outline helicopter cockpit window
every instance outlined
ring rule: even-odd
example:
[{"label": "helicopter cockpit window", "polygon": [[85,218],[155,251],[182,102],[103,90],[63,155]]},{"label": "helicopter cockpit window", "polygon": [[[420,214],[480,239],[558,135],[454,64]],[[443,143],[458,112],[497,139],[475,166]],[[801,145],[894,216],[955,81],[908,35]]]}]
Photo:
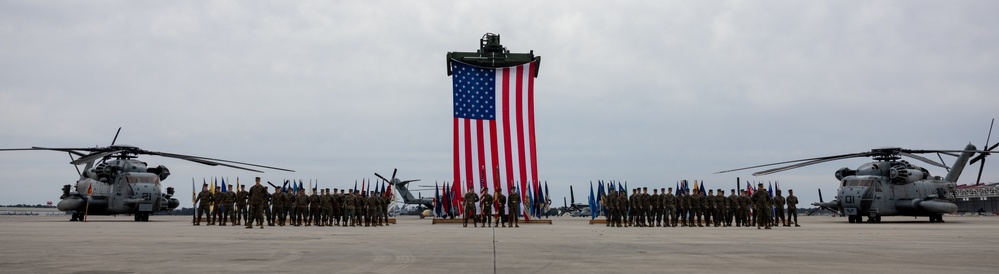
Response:
[{"label": "helicopter cockpit window", "polygon": [[880,184],[876,184],[874,180],[866,179],[864,180],[844,180],[842,186],[846,187],[847,186],[859,186],[870,187],[874,186],[878,188],[877,190],[880,191]]}]

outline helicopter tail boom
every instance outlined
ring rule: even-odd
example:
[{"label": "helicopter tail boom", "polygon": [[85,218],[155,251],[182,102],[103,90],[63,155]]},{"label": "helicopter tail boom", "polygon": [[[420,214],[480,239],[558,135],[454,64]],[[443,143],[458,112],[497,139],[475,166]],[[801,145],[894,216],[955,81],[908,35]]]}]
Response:
[{"label": "helicopter tail boom", "polygon": [[944,179],[946,181],[953,182],[957,182],[958,179],[963,171],[964,168],[968,161],[977,149],[974,145],[969,143],[965,148],[965,151],[961,153],[961,154],[955,162],[953,166]]}]

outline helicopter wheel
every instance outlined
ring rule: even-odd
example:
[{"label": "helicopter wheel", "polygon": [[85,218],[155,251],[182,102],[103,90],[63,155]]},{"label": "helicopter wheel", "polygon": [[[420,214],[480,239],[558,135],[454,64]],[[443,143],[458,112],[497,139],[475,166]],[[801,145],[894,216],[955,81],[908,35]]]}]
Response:
[{"label": "helicopter wheel", "polygon": [[850,215],[846,216],[848,217],[848,222],[851,223],[855,223],[855,220],[858,219],[855,215]]},{"label": "helicopter wheel", "polygon": [[71,222],[76,221],[81,221],[79,220],[83,218],[81,218],[79,213],[75,213],[75,212],[71,214],[71,218],[70,220]]}]

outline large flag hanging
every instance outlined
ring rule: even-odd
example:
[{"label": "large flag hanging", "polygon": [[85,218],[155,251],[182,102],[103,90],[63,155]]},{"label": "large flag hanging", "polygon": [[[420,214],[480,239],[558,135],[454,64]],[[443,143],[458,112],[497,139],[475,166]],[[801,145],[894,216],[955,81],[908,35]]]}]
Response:
[{"label": "large flag hanging", "polygon": [[[538,176],[534,120],[534,80],[533,73],[537,68],[537,61],[511,67],[495,68],[477,67],[452,60],[453,104],[453,157],[454,183],[462,183],[479,194],[481,186],[476,186],[475,182],[486,183],[488,174],[492,173],[492,182],[505,182],[507,191],[511,189],[515,181],[519,181],[522,200],[528,194],[526,182],[537,182]],[[497,172],[483,172],[486,170],[494,170]]]}]

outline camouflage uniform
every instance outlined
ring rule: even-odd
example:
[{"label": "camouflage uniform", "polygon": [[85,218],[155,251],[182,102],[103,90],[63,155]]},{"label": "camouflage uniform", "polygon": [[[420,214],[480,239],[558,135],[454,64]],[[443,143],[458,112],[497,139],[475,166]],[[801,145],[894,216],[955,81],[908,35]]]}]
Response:
[{"label": "camouflage uniform", "polygon": [[344,218],[342,226],[355,226],[354,219],[355,213],[355,209],[354,202],[355,198],[353,192],[351,192],[343,197],[344,203],[344,210],[345,208],[344,214],[345,220]]},{"label": "camouflage uniform", "polygon": [[225,225],[224,221],[225,221],[222,207],[224,200],[225,193],[220,191],[216,191],[213,195],[213,208],[212,219],[210,219],[210,225],[215,224]]},{"label": "camouflage uniform", "polygon": [[331,203],[333,210],[331,218],[331,225],[341,225],[340,221],[343,214],[343,195],[338,192],[335,187],[331,196]]},{"label": "camouflage uniform", "polygon": [[649,226],[653,226],[654,221],[656,227],[662,227],[662,198],[658,191],[654,189],[654,193],[650,197],[650,206],[651,204],[649,219]]},{"label": "camouflage uniform", "polygon": [[751,199],[746,191],[741,191],[739,198],[739,207],[740,215],[739,213],[740,223],[744,226],[748,227],[752,226],[750,222],[751,206]]},{"label": "camouflage uniform", "polygon": [[629,207],[629,200],[627,196],[622,191],[617,191],[615,207],[617,210],[617,216],[616,214],[617,219],[616,223],[618,227],[627,226],[627,211]]},{"label": "camouflage uniform", "polygon": [[677,210],[677,217],[680,221],[681,227],[685,227],[689,226],[689,206],[690,202],[688,193],[688,191],[680,192],[676,198]]},{"label": "camouflage uniform", "polygon": [[286,197],[284,193],[282,193],[283,189],[279,187],[275,189],[275,192],[271,196],[271,205],[272,215],[269,222],[276,223],[280,226],[284,226],[285,214],[284,210]]},{"label": "camouflage uniform", "polygon": [[296,218],[294,226],[301,226],[303,225],[308,226],[307,220],[310,200],[309,196],[305,195],[304,190],[299,190],[298,194],[295,196]]},{"label": "camouflage uniform", "polygon": [[714,225],[714,221],[715,207],[717,203],[715,201],[715,192],[709,189],[707,195],[701,198],[701,207],[702,207],[701,211],[704,216],[704,226],[711,227],[711,225]]},{"label": "camouflage uniform", "polygon": [[266,198],[267,192],[266,188],[259,184],[259,178],[256,184],[252,186],[249,192],[250,218],[246,223],[246,228],[252,228],[253,223],[255,220],[262,230],[263,228],[263,208],[266,204]]},{"label": "camouflage uniform", "polygon": [[726,226],[731,227],[734,219],[737,226],[739,225],[737,218],[735,217],[739,215],[739,195],[738,197],[737,192],[733,189],[730,194],[725,198],[728,204],[727,208],[728,212],[726,222]]},{"label": "camouflage uniform", "polygon": [[673,193],[672,188],[671,188],[662,195],[663,203],[663,207],[664,227],[667,226],[676,227],[677,223],[676,212],[676,197]]},{"label": "camouflage uniform", "polygon": [[[197,217],[194,225],[199,226],[202,218],[203,214],[206,215],[207,219],[211,220],[210,213],[211,206],[210,204],[212,200],[212,195],[207,189],[203,189],[197,196],[196,201],[198,204]],[[209,220],[209,226],[211,223]]]},{"label": "camouflage uniform", "polygon": [[496,220],[495,226],[502,224],[502,227],[506,227],[507,216],[506,212],[507,206],[507,197],[500,191],[502,190],[497,190],[496,195],[496,201],[498,206],[497,211],[499,217]]},{"label": "camouflage uniform", "polygon": [[768,193],[762,190],[762,185],[761,183],[759,189],[761,190],[754,193],[752,198],[754,203],[754,216],[756,217],[757,229],[764,225],[767,230],[771,228],[770,216],[771,210],[772,200]]},{"label": "camouflage uniform", "polygon": [[269,227],[270,226],[274,226],[273,218],[274,220],[274,214],[272,210],[273,199],[274,195],[280,195],[276,193],[272,194],[266,191],[267,187],[264,187],[265,191],[264,193],[265,197],[262,208],[265,214],[265,219]]},{"label": "camouflage uniform", "polygon": [[509,214],[510,222],[512,226],[519,227],[519,219],[521,198],[518,192],[512,192],[508,200],[508,207],[511,214]]},{"label": "camouflage uniform", "polygon": [[235,226],[236,218],[236,212],[235,208],[236,194],[234,191],[230,190],[230,191],[224,193],[223,198],[223,220],[222,224],[224,225],[227,219],[232,222],[232,225]]},{"label": "camouflage uniform", "polygon": [[613,200],[614,191],[612,190],[602,197],[600,197],[599,202],[602,208],[606,221],[605,226],[610,227],[612,224],[612,217],[613,203],[609,202]]},{"label": "camouflage uniform", "polygon": [[463,227],[467,227],[467,225],[469,218],[473,218],[473,225],[477,227],[477,223],[474,217],[476,208],[475,203],[479,201],[479,196],[470,190],[464,196],[464,201],[463,205],[466,212],[465,213],[463,221]]},{"label": "camouflage uniform", "polygon": [[787,221],[784,216],[784,212],[785,198],[781,195],[781,191],[778,189],[775,196],[773,197],[774,211],[773,222],[775,226],[778,225],[789,226],[786,221]]},{"label": "camouflage uniform", "polygon": [[247,206],[248,193],[243,186],[239,191],[236,192],[236,212],[237,216],[234,225],[239,225],[247,220],[248,215]]},{"label": "camouflage uniform", "polygon": [[320,223],[325,226],[332,226],[333,206],[333,198],[328,189],[326,189],[325,193],[321,196],[323,213],[321,218]]},{"label": "camouflage uniform", "polygon": [[310,208],[308,220],[306,226],[312,225],[321,226],[322,199],[314,188],[313,193],[309,197],[309,206]]},{"label": "camouflage uniform", "polygon": [[793,191],[789,190],[789,194],[786,198],[787,210],[787,218],[788,224],[793,223],[795,227],[800,227],[797,220],[797,210],[796,206],[798,203],[797,197],[793,195]]},{"label": "camouflage uniform", "polygon": [[492,227],[492,211],[494,204],[493,196],[488,193],[488,188],[484,188],[480,199],[481,213],[481,221],[484,227]]}]

